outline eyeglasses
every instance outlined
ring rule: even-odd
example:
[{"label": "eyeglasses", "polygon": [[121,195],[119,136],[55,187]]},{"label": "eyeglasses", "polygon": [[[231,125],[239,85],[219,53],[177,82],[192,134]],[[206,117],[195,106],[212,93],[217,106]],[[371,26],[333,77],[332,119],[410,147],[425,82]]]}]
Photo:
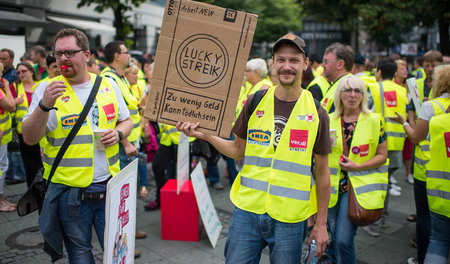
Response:
[{"label": "eyeglasses", "polygon": [[120,54],[129,54],[129,52],[127,51],[125,52],[120,52]]},{"label": "eyeglasses", "polygon": [[330,63],[331,62],[335,62],[339,60],[337,59],[333,60],[323,60],[323,63],[324,65]]},{"label": "eyeglasses", "polygon": [[60,59],[64,54],[67,58],[71,58],[74,57],[77,52],[83,51],[85,50],[82,49],[78,50],[73,50],[59,51],[55,51],[53,54],[55,58]]},{"label": "eyeglasses", "polygon": [[17,74],[23,74],[29,71],[30,70],[20,70],[22,71],[17,71]]},{"label": "eyeglasses", "polygon": [[355,92],[355,94],[362,94],[362,89],[358,88],[345,88],[341,90],[343,91],[341,92],[350,93]]}]

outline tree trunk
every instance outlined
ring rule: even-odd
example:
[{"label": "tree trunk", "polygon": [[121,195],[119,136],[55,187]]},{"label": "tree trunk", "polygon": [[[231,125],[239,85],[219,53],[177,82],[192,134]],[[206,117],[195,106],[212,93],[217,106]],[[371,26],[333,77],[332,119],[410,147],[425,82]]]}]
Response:
[{"label": "tree trunk", "polygon": [[125,38],[125,36],[123,32],[124,25],[123,20],[123,12],[122,7],[121,5],[117,5],[119,6],[115,9],[114,10],[114,15],[115,19],[114,22],[114,26],[116,29],[116,39],[118,40],[122,40],[122,42]]},{"label": "tree trunk", "polygon": [[450,48],[449,31],[448,31],[450,24],[448,20],[447,20],[441,15],[438,20],[439,29],[440,43],[440,50],[444,56],[445,55],[450,56]]}]

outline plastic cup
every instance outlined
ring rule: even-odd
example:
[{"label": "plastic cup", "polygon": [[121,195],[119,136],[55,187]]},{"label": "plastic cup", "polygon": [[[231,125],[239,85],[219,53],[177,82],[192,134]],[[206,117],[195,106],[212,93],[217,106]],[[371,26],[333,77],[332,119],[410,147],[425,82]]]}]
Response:
[{"label": "plastic cup", "polygon": [[105,130],[103,129],[96,129],[94,132],[95,145],[97,150],[105,150],[106,148],[106,147],[101,141],[101,139]]},{"label": "plastic cup", "polygon": [[336,129],[330,129],[330,134],[329,132],[331,146],[334,147],[338,146],[337,145],[337,138]]}]

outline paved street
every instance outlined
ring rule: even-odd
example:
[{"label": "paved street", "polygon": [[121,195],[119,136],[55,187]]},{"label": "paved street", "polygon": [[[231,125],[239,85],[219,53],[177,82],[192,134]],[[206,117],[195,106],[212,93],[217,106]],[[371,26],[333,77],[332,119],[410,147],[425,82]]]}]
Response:
[{"label": "paved street", "polygon": [[[160,222],[160,211],[148,212],[142,210],[147,201],[153,198],[155,185],[151,174],[149,180],[151,190],[148,198],[137,200],[137,229],[147,232],[147,238],[136,241],[136,247],[142,254],[140,258],[136,259],[135,263],[196,264],[205,264],[224,263],[223,252],[233,207],[228,197],[230,186],[227,179],[222,178],[221,182],[226,188],[220,191],[210,188],[210,192],[221,221],[224,227],[219,238],[216,248],[212,248],[205,232],[203,232],[200,242],[169,241],[161,239]],[[381,236],[377,238],[369,236],[362,228],[358,229],[355,241],[357,263],[384,264],[384,263],[395,264],[406,263],[407,258],[415,255],[415,250],[410,243],[410,239],[415,227],[415,223],[406,222],[406,217],[414,212],[413,191],[412,185],[405,182],[405,175],[403,170],[398,170],[395,175],[403,189],[401,197],[391,197],[389,208],[388,228],[383,229]],[[36,212],[25,217],[20,217],[15,213],[0,213],[0,263],[50,263],[50,259],[40,248],[42,241],[38,231],[34,228],[38,223],[38,216]],[[16,185],[5,185],[5,196],[16,202],[27,187],[25,183]],[[93,241],[97,263],[102,263],[102,254],[97,241]],[[261,263],[269,263],[268,251],[264,250]],[[219,166],[222,175],[224,175],[225,163],[221,160]],[[68,263],[66,257],[55,263]]]}]

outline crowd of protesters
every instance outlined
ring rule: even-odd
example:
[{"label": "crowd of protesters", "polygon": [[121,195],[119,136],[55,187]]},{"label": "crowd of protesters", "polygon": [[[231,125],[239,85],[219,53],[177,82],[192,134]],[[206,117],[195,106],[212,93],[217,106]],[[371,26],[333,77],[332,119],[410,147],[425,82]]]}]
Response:
[{"label": "crowd of protesters", "polygon": [[[124,42],[112,41],[103,48],[89,49],[87,37],[77,29],[63,29],[56,35],[53,51],[48,51],[42,46],[34,46],[13,66],[15,52],[6,48],[0,49],[0,136],[0,212],[15,212],[17,205],[3,197],[3,184],[31,184],[38,170],[43,166],[47,177],[62,140],[68,135],[60,121],[75,111],[81,111],[97,77],[101,75],[100,91],[88,116],[88,125],[79,131],[77,144],[69,147],[63,161],[68,164],[57,169],[49,188],[52,194],[47,196],[40,219],[41,232],[51,248],[45,248],[54,261],[62,256],[62,245],[56,242],[62,238],[71,263],[93,263],[91,240],[93,226],[103,249],[104,215],[104,199],[82,200],[75,216],[67,204],[73,202],[71,193],[80,190],[97,194],[106,192],[106,182],[132,161],[138,157],[139,198],[147,198],[149,194],[147,166],[150,162],[156,185],[156,198],[145,206],[146,211],[160,209],[160,191],[168,179],[175,178],[178,144],[181,131],[190,136],[192,169],[204,158],[207,165],[205,171],[212,189],[224,190],[217,164],[223,154],[227,167],[226,174],[232,187],[230,196],[235,208],[225,248],[226,263],[258,263],[263,247],[269,246],[271,263],[299,263],[302,256],[302,243],[304,239],[317,244],[316,256],[334,263],[356,263],[354,239],[359,225],[372,236],[379,236],[387,225],[389,198],[401,195],[401,188],[393,174],[400,168],[405,168],[406,182],[413,184],[416,212],[408,217],[408,221],[416,221],[416,233],[412,234],[418,255],[408,259],[408,263],[447,263],[450,232],[449,173],[446,164],[450,146],[450,135],[444,139],[441,135],[450,131],[448,118],[450,110],[450,66],[439,51],[431,50],[415,60],[414,69],[409,69],[405,59],[395,54],[390,57],[377,57],[372,61],[354,52],[350,47],[336,42],[325,49],[323,58],[308,54],[304,40],[290,32],[275,42],[272,60],[256,58],[247,62],[235,114],[236,119],[230,138],[225,139],[197,132],[198,123],[180,121],[176,126],[151,122],[143,117],[153,71],[153,57],[148,55],[132,57]],[[104,129],[102,140],[107,150],[95,150],[94,156],[77,156],[78,161],[85,159],[88,165],[70,163],[76,152],[89,150],[96,143],[83,141],[83,136],[91,136],[96,129]],[[348,216],[354,199],[364,210],[382,210],[379,218],[363,225]],[[415,77],[421,104],[420,111],[414,103],[406,79]],[[146,232],[136,230],[136,238],[145,238]],[[114,120],[106,120],[108,113],[103,111],[113,111]],[[254,137],[254,133],[265,134],[264,139]]]}]

